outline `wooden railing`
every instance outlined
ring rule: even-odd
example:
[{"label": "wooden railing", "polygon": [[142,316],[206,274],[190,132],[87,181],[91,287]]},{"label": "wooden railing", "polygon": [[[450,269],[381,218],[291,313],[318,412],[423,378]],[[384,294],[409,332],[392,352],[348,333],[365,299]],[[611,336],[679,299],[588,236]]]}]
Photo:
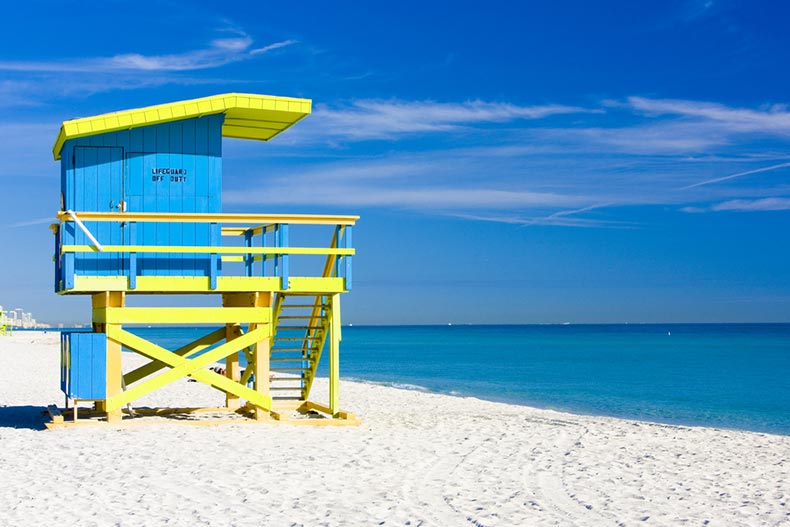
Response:
[{"label": "wooden railing", "polygon": [[[290,257],[308,255],[327,256],[321,277],[344,277],[347,290],[351,289],[353,248],[351,244],[351,230],[358,216],[307,215],[166,213],[106,213],[62,211],[56,216],[60,223],[52,226],[56,237],[56,273],[62,281],[59,289],[70,289],[75,273],[75,256],[82,253],[108,253],[123,258],[122,271],[129,279],[129,289],[135,289],[139,273],[138,255],[207,255],[210,262],[206,271],[211,289],[215,289],[220,272],[218,261],[244,263],[243,277],[274,276],[281,278],[282,290],[287,290],[290,274]],[[208,245],[158,245],[136,243],[141,225],[148,223],[164,224],[207,224],[213,226],[212,233],[219,232],[222,238],[243,237],[243,245],[222,245],[222,239],[213,234]],[[332,226],[334,230],[329,247],[295,247],[290,244],[291,227]],[[99,232],[89,231],[94,222],[108,222],[119,223],[126,229],[123,244],[107,243],[113,240],[102,240]],[[74,231],[81,228],[90,244],[64,243],[64,223],[74,222]]]}]

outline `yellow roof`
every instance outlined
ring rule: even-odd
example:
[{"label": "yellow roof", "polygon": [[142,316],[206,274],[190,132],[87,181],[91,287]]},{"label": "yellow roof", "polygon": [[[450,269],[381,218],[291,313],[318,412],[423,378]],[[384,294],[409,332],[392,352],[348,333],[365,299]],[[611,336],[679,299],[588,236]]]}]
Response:
[{"label": "yellow roof", "polygon": [[221,134],[225,137],[262,140],[266,141],[280,133],[311,113],[312,100],[306,99],[250,94],[231,93],[171,103],[64,121],[53,148],[54,160],[60,159],[61,150],[66,140],[116,131],[222,113],[226,115]]}]

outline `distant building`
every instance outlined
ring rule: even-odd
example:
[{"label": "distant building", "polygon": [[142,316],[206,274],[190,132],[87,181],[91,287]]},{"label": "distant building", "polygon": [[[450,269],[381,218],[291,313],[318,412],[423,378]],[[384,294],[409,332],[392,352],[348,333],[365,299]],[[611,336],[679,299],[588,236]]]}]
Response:
[{"label": "distant building", "polygon": [[26,312],[21,308],[14,308],[16,309],[6,311],[1,305],[0,307],[0,326],[6,326],[10,328],[33,329],[42,329],[49,328],[50,324],[39,323],[30,312]]}]

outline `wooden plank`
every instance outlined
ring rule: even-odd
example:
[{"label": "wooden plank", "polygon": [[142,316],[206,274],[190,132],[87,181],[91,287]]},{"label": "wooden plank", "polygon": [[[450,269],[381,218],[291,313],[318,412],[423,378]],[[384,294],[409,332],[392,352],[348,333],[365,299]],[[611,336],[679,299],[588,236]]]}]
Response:
[{"label": "wooden plank", "polygon": [[355,249],[351,248],[298,247],[225,247],[216,245],[206,246],[192,246],[148,244],[146,245],[102,245],[101,251],[92,245],[61,245],[61,254],[74,253],[161,253],[169,254],[180,253],[190,253],[236,255],[254,254],[273,255],[280,255],[284,257],[288,255],[328,255],[351,256],[355,254]]},{"label": "wooden plank", "polygon": [[341,338],[340,299],[340,295],[333,295],[332,298],[330,334],[329,378],[329,407],[333,416],[335,416],[339,410],[339,349]]},{"label": "wooden plank", "polygon": [[[239,352],[233,352],[225,358],[225,376],[230,380],[236,382],[240,382]],[[235,324],[226,324],[225,331],[226,341],[230,342],[241,335],[241,330],[239,326]],[[226,407],[230,409],[236,409],[240,407],[240,401],[238,396],[232,393],[226,393]]]},{"label": "wooden plank", "polygon": [[[272,224],[333,225],[354,225],[360,216],[344,215],[285,214],[260,214],[226,213],[217,214],[211,213],[182,213],[136,212],[132,211],[123,213],[109,212],[77,211],[78,217],[84,221],[110,221],[169,222],[228,223]],[[61,221],[67,222],[72,220],[65,211],[60,211],[55,217]]]},{"label": "wooden plank", "polygon": [[101,308],[93,310],[93,321],[99,323],[126,324],[152,323],[161,324],[197,324],[258,323],[268,323],[272,317],[269,308],[236,307],[198,308],[127,308]]},{"label": "wooden plank", "polygon": [[[174,354],[187,358],[200,352],[221,340],[225,338],[225,328],[220,328],[174,351]],[[127,386],[140,380],[168,366],[160,361],[153,361],[124,375],[124,380]]]},{"label": "wooden plank", "polygon": [[59,424],[64,422],[64,418],[62,414],[58,408],[53,404],[47,406],[47,411],[52,422],[52,423]]},{"label": "wooden plank", "polygon": [[[64,275],[67,282],[60,294],[87,293],[110,291],[118,291],[134,293],[213,293],[258,291],[263,292],[281,292],[281,281],[279,277],[218,276],[216,289],[211,289],[208,276],[138,276],[135,289],[130,288],[129,278],[125,276],[88,276],[76,275],[64,268]],[[345,292],[345,285],[342,278],[301,277],[290,276],[288,290],[289,294],[329,294]],[[74,255],[65,255],[67,260]],[[311,318],[307,316],[298,318]]]},{"label": "wooden plank", "polygon": [[107,401],[108,409],[120,408],[126,404],[179,379],[188,376],[226,392],[233,393],[260,407],[268,410],[271,406],[271,397],[266,397],[253,390],[239,384],[211,371],[204,369],[209,365],[239,350],[268,337],[269,330],[267,326],[263,326],[203,354],[193,359],[186,359],[122,329],[110,325],[108,329],[108,337],[149,358],[163,362],[173,368],[153,378],[144,381]]}]

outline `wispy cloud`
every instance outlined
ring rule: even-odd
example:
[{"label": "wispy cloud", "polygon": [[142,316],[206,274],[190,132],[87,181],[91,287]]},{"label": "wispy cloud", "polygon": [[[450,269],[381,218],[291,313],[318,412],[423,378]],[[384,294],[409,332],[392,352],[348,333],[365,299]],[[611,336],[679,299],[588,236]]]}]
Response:
[{"label": "wispy cloud", "polygon": [[631,229],[636,227],[635,223],[613,220],[582,218],[573,218],[550,215],[533,217],[523,215],[503,214],[482,214],[457,213],[449,215],[456,217],[469,220],[502,223],[517,225],[524,227],[535,226],[554,226],[559,227]]},{"label": "wispy cloud", "polygon": [[258,55],[297,43],[293,40],[276,42],[263,47],[252,49],[253,39],[246,34],[232,37],[211,40],[206,48],[188,51],[176,54],[150,55],[135,53],[120,54],[109,57],[67,59],[52,61],[0,61],[0,70],[16,72],[63,72],[86,73],[136,72],[142,71],[151,72],[176,72],[211,69],[252,58]]},{"label": "wispy cloud", "polygon": [[584,200],[580,197],[543,192],[517,191],[488,188],[419,187],[421,188],[383,189],[379,186],[361,185],[332,186],[318,193],[314,192],[314,186],[300,184],[283,186],[274,184],[258,190],[236,191],[227,191],[223,193],[223,202],[234,205],[247,204],[267,204],[288,205],[299,204],[329,206],[350,206],[369,207],[386,206],[404,208],[423,208],[442,211],[462,209],[506,209],[524,207],[552,207],[575,204]]},{"label": "wispy cloud", "polygon": [[625,222],[599,219],[579,218],[575,216],[595,210],[614,206],[617,203],[611,202],[600,203],[574,209],[558,211],[548,215],[536,217],[524,221],[524,225],[545,225],[566,226],[589,227],[608,227],[633,228],[634,224]]},{"label": "wispy cloud", "polygon": [[387,138],[407,133],[446,132],[455,130],[466,125],[486,123],[501,123],[519,120],[534,120],[556,115],[596,112],[600,111],[573,106],[551,105],[522,106],[508,103],[490,102],[477,100],[458,103],[447,103],[430,101],[374,100],[357,100],[345,106],[335,107],[324,105],[317,106],[315,120],[321,122],[321,132],[336,136],[359,139],[374,139]]},{"label": "wispy cloud", "polygon": [[663,99],[652,99],[634,96],[627,99],[626,106],[650,116],[672,115],[696,119],[723,125],[731,132],[768,133],[790,135],[790,113],[785,105],[771,105],[763,109],[735,108],[716,103],[683,100]]},{"label": "wispy cloud", "polygon": [[250,55],[256,55],[269,52],[278,49],[298,43],[298,41],[294,40],[286,40],[284,41],[276,42],[263,47],[254,49],[250,51]]},{"label": "wispy cloud", "polygon": [[790,162],[769,166],[736,173],[721,177],[706,180],[683,187],[679,190],[686,190],[706,185],[717,183],[734,179],[749,175],[761,173],[780,169],[790,167]]},{"label": "wispy cloud", "polygon": [[[776,105],[759,109],[737,108],[707,102],[629,97],[619,102],[605,101],[594,107],[557,104],[532,105],[480,100],[452,102],[363,99],[343,103],[319,105],[311,119],[264,148],[269,161],[265,174],[260,170],[259,143],[231,146],[245,155],[231,156],[239,165],[226,173],[225,204],[242,209],[251,205],[362,208],[382,207],[406,209],[479,221],[581,228],[635,228],[641,225],[628,216],[635,206],[665,206],[690,212],[786,210],[788,188],[777,176],[770,180],[769,172],[790,168],[786,152],[790,134],[784,123],[789,112]],[[292,44],[287,41],[256,48],[244,34],[212,42],[211,49],[248,56]],[[181,67],[165,55],[134,63],[138,68]],[[52,135],[38,140],[39,128],[31,127],[25,132],[42,150],[51,146]],[[292,161],[294,150],[287,142],[300,135],[311,143]],[[131,78],[167,78],[169,73],[152,70],[150,75],[119,75]],[[2,171],[10,175],[27,168],[21,163]],[[255,190],[254,180],[264,182]]]},{"label": "wispy cloud", "polygon": [[52,217],[29,220],[13,223],[7,226],[12,228],[16,228],[32,226],[45,224],[56,223],[57,221],[53,214]]},{"label": "wispy cloud", "polygon": [[[312,142],[323,138],[325,159],[311,157],[306,166],[267,175],[267,192],[229,191],[225,196],[228,204],[242,206],[263,201],[271,204],[409,208],[466,219],[524,225],[608,228],[639,228],[641,223],[628,218],[633,207],[668,206],[688,212],[713,212],[727,210],[782,210],[787,189],[774,179],[769,184],[752,177],[745,186],[737,179],[790,167],[785,153],[788,140],[784,125],[787,112],[780,106],[746,109],[705,102],[631,97],[621,102],[604,101],[599,109],[567,105],[521,105],[483,101],[460,102],[359,100],[339,106],[321,105],[313,117]],[[430,134],[430,149],[390,154],[394,140],[419,137],[422,146]],[[356,155],[358,141],[366,141],[365,156]],[[770,166],[756,166],[775,159]],[[314,188],[330,189],[315,193]]]},{"label": "wispy cloud", "polygon": [[739,211],[743,212],[750,211],[771,211],[790,210],[790,198],[778,197],[777,198],[747,199],[731,200],[712,206],[709,210],[716,211]]}]

